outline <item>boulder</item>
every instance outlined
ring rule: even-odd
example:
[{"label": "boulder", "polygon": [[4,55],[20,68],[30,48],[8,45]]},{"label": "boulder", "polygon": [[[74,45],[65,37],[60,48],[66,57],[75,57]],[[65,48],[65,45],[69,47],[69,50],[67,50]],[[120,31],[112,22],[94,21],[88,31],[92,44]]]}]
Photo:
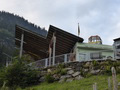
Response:
[{"label": "boulder", "polygon": [[75,72],[75,73],[71,75],[74,77],[75,77],[81,74],[79,73],[81,72]]},{"label": "boulder", "polygon": [[84,69],[84,72],[88,72],[90,70],[88,69]]},{"label": "boulder", "polygon": [[87,63],[84,65],[88,66],[92,64],[90,62],[85,62]]},{"label": "boulder", "polygon": [[67,82],[71,82],[75,79],[72,78],[70,78],[65,81]]},{"label": "boulder", "polygon": [[65,68],[65,70],[68,70],[66,71],[71,70],[72,70],[72,68]]},{"label": "boulder", "polygon": [[61,79],[57,82],[61,83],[65,81],[65,79]]},{"label": "boulder", "polygon": [[64,79],[69,78],[72,76],[70,75],[64,75],[60,77],[60,79]]},{"label": "boulder", "polygon": [[120,66],[117,68],[120,69]]},{"label": "boulder", "polygon": [[47,69],[47,72],[50,73],[52,72],[51,69]]},{"label": "boulder", "polygon": [[96,75],[100,72],[99,68],[98,70],[92,70],[90,73],[94,75]]},{"label": "boulder", "polygon": [[45,80],[44,76],[43,78],[42,76],[39,80],[40,82],[44,82]]},{"label": "boulder", "polygon": [[56,82],[57,81],[60,79],[60,76],[56,74],[54,75],[53,76]]},{"label": "boulder", "polygon": [[70,75],[74,73],[74,71],[73,70],[69,70],[67,73],[67,74],[71,74]]},{"label": "boulder", "polygon": [[75,76],[75,80],[80,80],[84,78],[80,75],[76,77]]},{"label": "boulder", "polygon": [[118,82],[118,86],[120,86],[120,82]]}]

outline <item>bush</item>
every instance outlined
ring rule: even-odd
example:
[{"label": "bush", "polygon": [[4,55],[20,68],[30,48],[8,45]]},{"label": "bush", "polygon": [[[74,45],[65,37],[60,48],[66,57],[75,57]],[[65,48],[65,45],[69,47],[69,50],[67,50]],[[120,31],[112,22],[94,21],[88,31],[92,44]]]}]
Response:
[{"label": "bush", "polygon": [[63,69],[62,69],[60,73],[60,75],[65,75],[67,72],[67,70]]},{"label": "bush", "polygon": [[64,64],[59,64],[53,72],[52,74],[56,74],[65,75],[67,72],[68,71],[63,68],[65,68]]},{"label": "bush", "polygon": [[45,76],[45,81],[48,83],[53,83],[54,81],[54,77],[53,79],[52,73],[51,75],[50,73]]},{"label": "bush", "polygon": [[56,67],[60,69],[65,68],[65,65],[64,64],[60,64]]},{"label": "bush", "polygon": [[19,86],[23,88],[25,87],[39,83],[38,80],[40,79],[36,76],[38,75],[38,71],[36,70],[34,70],[28,65],[27,60],[26,62],[23,58],[25,57],[20,58],[22,59],[16,58],[14,58],[12,65],[9,65],[9,66],[5,68],[3,73],[4,77],[1,76],[3,81],[6,81],[6,86],[10,87],[11,88],[15,87],[19,87]]},{"label": "bush", "polygon": [[95,60],[92,61],[93,66],[98,66],[100,64]]},{"label": "bush", "polygon": [[85,77],[88,78],[92,76],[92,74],[90,73],[86,73]]},{"label": "bush", "polygon": [[2,70],[5,70],[1,68],[0,71],[0,87],[2,87],[4,80],[4,71]]},{"label": "bush", "polygon": [[105,69],[106,74],[111,75],[111,66],[109,65],[107,65]]}]

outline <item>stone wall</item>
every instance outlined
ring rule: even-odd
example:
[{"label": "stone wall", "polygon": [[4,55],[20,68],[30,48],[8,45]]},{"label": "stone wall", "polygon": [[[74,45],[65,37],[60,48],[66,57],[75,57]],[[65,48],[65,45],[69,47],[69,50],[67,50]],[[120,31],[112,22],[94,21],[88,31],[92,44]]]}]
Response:
[{"label": "stone wall", "polygon": [[80,80],[84,78],[89,77],[93,75],[109,74],[111,74],[111,67],[113,67],[114,66],[119,74],[120,68],[120,61],[113,61],[109,60],[103,61],[97,61],[93,60],[95,61],[85,62],[72,62],[64,64],[61,64],[54,66],[42,69],[40,69],[41,72],[39,76],[40,76],[40,80],[38,81],[43,82],[45,81],[45,76],[49,74],[54,78],[54,81],[63,82],[63,81],[70,82],[74,80]]}]

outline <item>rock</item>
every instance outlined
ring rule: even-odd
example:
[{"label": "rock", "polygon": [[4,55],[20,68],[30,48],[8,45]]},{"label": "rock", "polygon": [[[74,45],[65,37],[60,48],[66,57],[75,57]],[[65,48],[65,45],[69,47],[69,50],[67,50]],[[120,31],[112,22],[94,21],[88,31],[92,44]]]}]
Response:
[{"label": "rock", "polygon": [[120,82],[118,82],[118,86],[120,86]]},{"label": "rock", "polygon": [[79,75],[81,73],[79,72],[75,72],[75,73],[71,75],[74,77],[75,77]]},{"label": "rock", "polygon": [[57,82],[61,83],[65,81],[65,79],[61,79]]},{"label": "rock", "polygon": [[80,80],[84,78],[80,75],[76,77],[75,76],[75,80]]},{"label": "rock", "polygon": [[96,70],[96,73],[99,73],[100,71],[100,69]]},{"label": "rock", "polygon": [[88,72],[89,70],[88,69],[84,69],[84,72]]},{"label": "rock", "polygon": [[92,63],[88,62],[84,65],[88,66]]},{"label": "rock", "polygon": [[89,73],[93,74],[96,74],[95,70],[93,70]]},{"label": "rock", "polygon": [[67,74],[71,74],[70,75],[74,73],[74,71],[73,70],[69,70],[67,73]]},{"label": "rock", "polygon": [[99,68],[98,70],[92,70],[90,73],[95,75],[99,73],[100,72]]},{"label": "rock", "polygon": [[51,69],[47,69],[47,72],[50,73],[52,72]]},{"label": "rock", "polygon": [[117,68],[120,69],[120,66]]},{"label": "rock", "polygon": [[65,68],[65,70],[71,70],[73,68]]},{"label": "rock", "polygon": [[69,78],[72,76],[70,75],[64,75],[60,77],[60,79],[64,79]]},{"label": "rock", "polygon": [[53,76],[56,82],[57,81],[60,79],[60,76],[56,74],[54,75]]},{"label": "rock", "polygon": [[45,80],[44,76],[43,78],[42,76],[39,80],[40,82],[44,82]]},{"label": "rock", "polygon": [[72,82],[73,80],[73,78],[70,78],[65,81],[67,82]]}]

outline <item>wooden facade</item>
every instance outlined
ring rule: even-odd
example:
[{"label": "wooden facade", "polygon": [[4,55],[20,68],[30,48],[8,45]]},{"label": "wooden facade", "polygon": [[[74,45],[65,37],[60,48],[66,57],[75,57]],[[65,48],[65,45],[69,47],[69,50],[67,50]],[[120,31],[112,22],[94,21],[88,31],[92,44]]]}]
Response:
[{"label": "wooden facade", "polygon": [[55,27],[51,25],[50,24],[49,30],[47,36],[42,36],[39,34],[26,29],[20,26],[16,25],[15,36],[15,44],[19,47],[21,47],[22,38],[21,38],[24,33],[23,43],[23,47],[22,49],[27,53],[35,57],[38,57],[35,59],[39,59],[48,58],[49,46],[50,43],[54,33],[55,33],[56,39],[55,55],[59,55],[69,53],[71,52],[73,48],[77,41],[78,42],[82,43],[83,42],[83,38],[77,36],[65,31]]}]

